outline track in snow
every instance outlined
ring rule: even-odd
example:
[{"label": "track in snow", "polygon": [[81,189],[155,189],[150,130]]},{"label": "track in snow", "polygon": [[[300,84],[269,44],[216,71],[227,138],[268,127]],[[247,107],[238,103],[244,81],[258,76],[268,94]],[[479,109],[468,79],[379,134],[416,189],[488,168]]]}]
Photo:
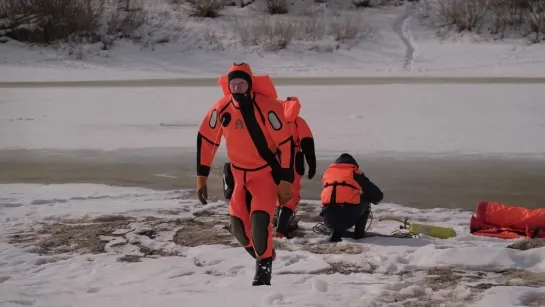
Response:
[{"label": "track in snow", "polygon": [[399,16],[393,24],[393,28],[405,45],[406,49],[404,67],[408,71],[412,71],[412,65],[417,55],[416,52],[416,44],[412,36],[412,33],[409,28],[409,23],[413,17],[413,13],[414,5],[410,3],[406,3],[404,13]]}]

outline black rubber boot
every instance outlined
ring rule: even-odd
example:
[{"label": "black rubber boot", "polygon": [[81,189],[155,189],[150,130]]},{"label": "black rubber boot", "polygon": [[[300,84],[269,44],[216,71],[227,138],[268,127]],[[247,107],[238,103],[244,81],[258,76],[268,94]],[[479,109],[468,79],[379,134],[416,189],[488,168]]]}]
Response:
[{"label": "black rubber boot", "polygon": [[358,221],[355,226],[353,238],[356,239],[360,239],[365,237],[366,231],[366,227],[370,212],[367,209],[362,215]]},{"label": "black rubber boot", "polygon": [[344,232],[334,230],[331,234],[329,238],[329,242],[339,242],[343,241],[342,238]]},{"label": "black rubber boot", "polygon": [[279,215],[277,219],[277,221],[276,232],[284,236],[284,237],[291,238],[289,233],[290,231],[290,221],[292,220],[293,216],[293,211],[290,209],[286,207],[282,207],[279,211]]},{"label": "black rubber boot", "polygon": [[256,260],[256,270],[254,278],[252,285],[255,286],[267,285],[271,286],[272,264],[272,258],[266,258],[264,259],[260,259]]}]

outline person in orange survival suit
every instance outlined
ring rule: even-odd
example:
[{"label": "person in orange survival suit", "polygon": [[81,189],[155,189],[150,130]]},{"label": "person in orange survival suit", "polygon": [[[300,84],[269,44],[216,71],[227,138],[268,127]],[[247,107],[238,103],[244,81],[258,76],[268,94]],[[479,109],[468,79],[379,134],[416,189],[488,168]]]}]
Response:
[{"label": "person in orange survival suit", "polygon": [[321,193],[322,210],[320,214],[322,216],[327,227],[333,230],[329,239],[330,242],[339,242],[349,228],[355,226],[353,238],[358,239],[365,237],[366,226],[370,211],[370,202],[376,205],[382,201],[383,195],[382,191],[360,170],[357,161],[349,154],[343,153],[326,170],[322,179],[322,183],[323,189]]},{"label": "person in orange survival suit", "polygon": [[[295,177],[292,187],[292,198],[282,206],[278,201],[273,224],[276,228],[276,237],[292,237],[288,234],[295,228],[291,223],[297,206],[300,200],[301,178],[305,173],[305,168],[304,161],[306,160],[309,167],[308,174],[308,178],[311,179],[315,176],[316,170],[316,159],[313,135],[310,128],[307,123],[299,114],[301,107],[300,100],[296,97],[289,97],[285,100],[277,100],[283,106],[285,117],[296,146],[295,152],[294,173]],[[223,189],[225,198],[229,200],[234,189],[234,182],[231,170],[230,162],[226,162],[223,168]]]},{"label": "person in orange survival suit", "polygon": [[276,213],[276,237],[291,237],[289,234],[293,227],[290,221],[293,219],[296,208],[300,200],[301,181],[302,177],[305,173],[305,169],[304,160],[306,160],[309,168],[308,173],[308,178],[311,179],[316,175],[316,159],[314,141],[313,135],[308,124],[299,114],[301,107],[300,100],[296,97],[289,97],[284,101],[280,101],[284,108],[284,113],[292,135],[296,145],[295,161],[294,166],[294,182],[292,186],[292,197],[288,202],[283,205],[278,202]]},{"label": "person in orange survival suit", "polygon": [[[256,260],[256,270],[253,282],[253,286],[270,285],[272,265],[274,259],[272,219],[277,200],[284,205],[291,197],[291,188],[294,178],[292,166],[294,162],[294,142],[286,123],[281,105],[276,102],[277,95],[273,84],[268,76],[253,76],[249,64],[232,64],[227,75],[220,78],[224,95],[209,111],[200,125],[197,140],[197,194],[201,203],[206,204],[207,192],[206,181],[210,171],[210,167],[221,140],[221,136],[225,137],[227,153],[234,179],[234,191],[229,202],[230,230],[235,237]],[[274,152],[279,152],[279,156],[275,156]]]}]

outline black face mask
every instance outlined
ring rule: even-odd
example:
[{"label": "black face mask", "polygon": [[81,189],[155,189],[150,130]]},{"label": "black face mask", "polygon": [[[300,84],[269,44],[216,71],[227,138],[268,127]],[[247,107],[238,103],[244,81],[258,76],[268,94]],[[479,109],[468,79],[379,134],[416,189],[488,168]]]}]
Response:
[{"label": "black face mask", "polygon": [[232,95],[233,97],[239,104],[243,105],[247,104],[251,104],[252,100],[251,97],[250,92],[246,92],[248,93],[233,93]]}]

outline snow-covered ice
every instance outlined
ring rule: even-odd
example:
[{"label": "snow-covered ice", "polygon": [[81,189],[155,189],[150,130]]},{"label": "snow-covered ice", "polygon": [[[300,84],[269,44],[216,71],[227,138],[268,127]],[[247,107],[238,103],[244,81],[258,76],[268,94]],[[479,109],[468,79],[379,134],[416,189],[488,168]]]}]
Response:
[{"label": "snow-covered ice", "polygon": [[[325,242],[325,238],[312,232],[313,223],[299,222],[306,236],[290,240],[277,240],[278,255],[273,267],[273,287],[252,287],[253,261],[242,248],[217,244],[186,247],[175,244],[173,237],[178,229],[192,227],[190,217],[217,225],[218,237],[227,212],[227,203],[220,201],[203,206],[193,199],[187,199],[182,191],[157,191],[140,188],[126,188],[89,184],[40,185],[34,184],[6,184],[0,186],[0,234],[0,305],[7,306],[147,306],[151,304],[165,306],[265,306],[272,305],[295,306],[412,306],[418,302],[435,306],[466,306],[470,301],[480,306],[525,306],[544,297],[544,283],[545,253],[544,248],[522,251],[505,248],[511,241],[473,236],[468,231],[469,212],[446,209],[417,210],[393,204],[373,206],[374,219],[370,231],[389,234],[399,226],[396,222],[378,221],[378,217],[392,214],[427,223],[453,227],[459,236],[445,241],[424,236],[412,239],[374,237],[356,241],[350,239],[334,244]],[[100,239],[106,242],[105,252],[92,254],[73,252],[91,242],[80,240],[93,235],[83,230],[72,232],[78,219],[86,218],[89,225],[101,220],[91,220],[108,214],[113,222],[118,215],[136,218],[119,225],[119,229],[104,227]],[[42,235],[63,236],[57,241],[52,240],[47,244],[33,242],[24,236],[41,231]],[[64,223],[64,233],[42,230],[55,223]],[[320,208],[317,202],[303,202],[307,208]],[[10,238],[20,243],[14,245],[6,243]],[[21,232],[16,239],[11,236],[17,232]]]},{"label": "snow-covered ice", "polygon": [[[545,142],[538,141],[545,132],[545,105],[541,102],[545,96],[545,88],[542,84],[514,85],[462,85],[458,84],[430,85],[392,85],[278,87],[279,97],[298,96],[302,104],[301,114],[308,122],[316,136],[315,141],[320,154],[331,152],[350,152],[354,154],[485,154],[542,156],[545,152]],[[51,88],[3,89],[0,98],[0,147],[6,149],[88,149],[111,150],[123,148],[183,148],[193,150],[198,126],[209,108],[220,98],[221,88],[216,87],[117,88]]]}]

